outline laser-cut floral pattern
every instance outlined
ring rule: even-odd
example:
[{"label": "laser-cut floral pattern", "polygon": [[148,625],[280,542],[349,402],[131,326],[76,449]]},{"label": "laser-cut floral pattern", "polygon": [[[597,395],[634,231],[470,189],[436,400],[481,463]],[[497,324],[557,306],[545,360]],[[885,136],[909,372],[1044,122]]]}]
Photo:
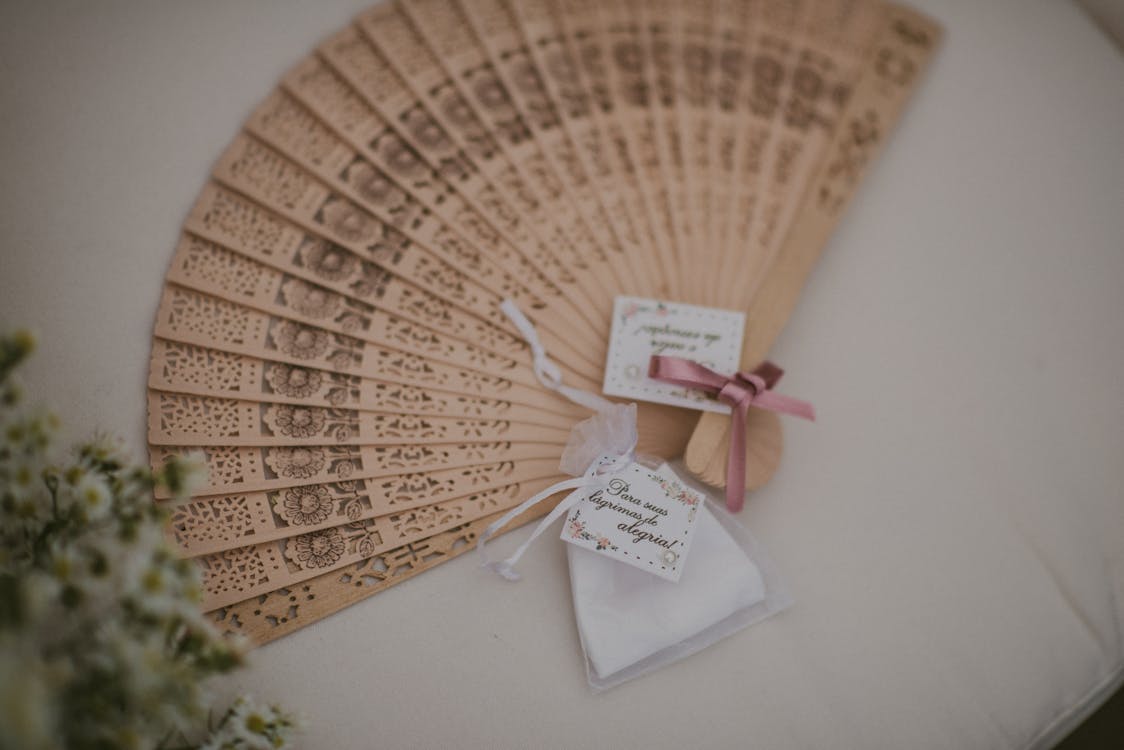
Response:
[{"label": "laser-cut floral pattern", "polygon": [[329,518],[336,504],[325,487],[317,486],[292,488],[285,491],[281,514],[286,521],[295,526],[304,526],[318,524]]},{"label": "laser-cut floral pattern", "polygon": [[[223,600],[229,627],[281,633],[339,606],[345,590],[375,590],[455,553],[472,539],[477,518],[519,497],[497,493],[500,487],[528,487],[555,466],[570,417],[538,384],[527,349],[498,307],[509,296],[532,315],[549,349],[576,380],[600,381],[600,333],[612,295],[627,283],[667,298],[697,288],[742,307],[739,284],[749,289],[762,270],[694,276],[728,255],[742,266],[773,256],[797,212],[790,196],[807,194],[813,222],[837,216],[893,120],[935,37],[919,17],[869,2],[800,4],[801,12],[770,2],[767,24],[747,4],[693,4],[656,0],[628,15],[618,3],[408,0],[374,7],[290,71],[283,84],[260,104],[222,158],[187,221],[158,316],[149,422],[154,461],[202,446],[209,497],[176,513],[178,543],[204,552],[208,601]],[[877,85],[865,107],[844,110],[867,60]],[[308,583],[316,571],[356,565],[332,586]],[[806,186],[823,154],[824,178]],[[715,12],[735,14],[718,25]]]}]

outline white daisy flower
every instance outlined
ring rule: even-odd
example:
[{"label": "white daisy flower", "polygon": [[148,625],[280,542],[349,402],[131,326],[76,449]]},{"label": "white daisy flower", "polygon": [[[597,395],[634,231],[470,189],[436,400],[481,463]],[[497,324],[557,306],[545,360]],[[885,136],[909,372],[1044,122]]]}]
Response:
[{"label": "white daisy flower", "polygon": [[[180,559],[167,542],[159,514],[153,513],[152,483],[160,478],[143,466],[134,466],[118,445],[103,437],[80,447],[74,460],[61,459],[51,446],[59,423],[49,412],[24,409],[8,371],[30,342],[0,335],[0,513],[0,573],[15,579],[8,592],[19,609],[0,632],[0,747],[57,748],[95,737],[120,747],[153,747],[178,729],[186,738],[200,724],[210,701],[204,694],[204,680],[223,668],[228,647],[199,608],[199,571],[194,564]],[[243,750],[254,747],[286,747],[293,723],[285,714],[243,702],[204,747]],[[170,470],[177,492],[192,491],[205,476],[201,459],[192,456]],[[78,697],[70,687],[87,684],[95,674],[97,685]]]},{"label": "white daisy flower", "polygon": [[80,479],[74,488],[74,500],[87,520],[92,521],[99,520],[107,515],[112,505],[112,496],[105,480],[98,474],[89,471]]}]

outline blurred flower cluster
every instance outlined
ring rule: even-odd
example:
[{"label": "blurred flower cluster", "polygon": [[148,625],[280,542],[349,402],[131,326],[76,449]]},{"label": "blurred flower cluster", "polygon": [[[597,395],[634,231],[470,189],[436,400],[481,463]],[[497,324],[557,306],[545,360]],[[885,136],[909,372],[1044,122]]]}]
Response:
[{"label": "blurred flower cluster", "polygon": [[62,455],[53,447],[59,424],[53,413],[26,406],[14,371],[35,346],[30,334],[0,335],[0,749],[75,748],[278,748],[290,746],[295,721],[277,708],[258,708],[241,698],[216,721],[208,714],[204,680],[240,665],[239,647],[215,634],[198,609],[200,593],[197,567],[177,557],[164,542],[165,513],[152,499],[158,485],[180,499],[187,497],[199,469],[189,461],[171,462],[158,472],[132,465],[117,446],[103,437]]}]

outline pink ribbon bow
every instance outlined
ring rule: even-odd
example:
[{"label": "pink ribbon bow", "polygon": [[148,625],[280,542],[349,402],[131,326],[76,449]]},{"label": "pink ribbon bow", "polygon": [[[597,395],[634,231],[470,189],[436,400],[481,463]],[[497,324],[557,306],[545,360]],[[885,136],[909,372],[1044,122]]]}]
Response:
[{"label": "pink ribbon bow", "polygon": [[653,355],[650,361],[648,376],[654,379],[686,387],[704,390],[733,408],[729,454],[727,464],[726,505],[731,512],[739,512],[744,505],[746,422],[749,406],[784,414],[788,414],[814,421],[814,408],[807,402],[773,392],[772,388],[783,374],[783,370],[770,362],[764,362],[752,372],[738,372],[730,377],[725,377],[694,361],[677,357]]}]

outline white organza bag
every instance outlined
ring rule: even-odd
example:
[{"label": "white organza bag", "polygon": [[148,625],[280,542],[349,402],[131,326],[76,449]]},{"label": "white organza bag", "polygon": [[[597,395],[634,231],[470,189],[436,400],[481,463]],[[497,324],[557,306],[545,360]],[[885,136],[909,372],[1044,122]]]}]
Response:
[{"label": "white organza bag", "polygon": [[[791,601],[769,560],[744,527],[728,512],[710,489],[689,480],[682,467],[672,466],[680,481],[707,498],[698,510],[694,538],[679,581],[672,583],[647,571],[572,544],[567,544],[575,618],[586,659],[589,684],[596,691],[605,690],[685,657],[787,607]],[[480,538],[480,550],[494,531],[531,506],[565,489],[574,491],[560,502],[513,555],[502,561],[484,561],[484,565],[510,580],[519,580],[513,565],[536,537],[592,490],[605,484],[620,469],[634,462],[655,469],[663,467],[659,460],[633,454],[636,443],[636,406],[612,404],[574,428],[559,466],[564,472],[580,475],[536,495],[493,524]]]},{"label": "white organza bag", "polygon": [[[707,494],[707,502],[702,506],[689,557],[679,582],[667,581],[645,571],[573,545],[567,545],[574,611],[586,660],[589,685],[596,691],[603,691],[688,656],[791,605],[791,600],[773,566],[747,530],[709,493],[694,484],[693,488]],[[676,466],[681,480],[686,472]]]}]

